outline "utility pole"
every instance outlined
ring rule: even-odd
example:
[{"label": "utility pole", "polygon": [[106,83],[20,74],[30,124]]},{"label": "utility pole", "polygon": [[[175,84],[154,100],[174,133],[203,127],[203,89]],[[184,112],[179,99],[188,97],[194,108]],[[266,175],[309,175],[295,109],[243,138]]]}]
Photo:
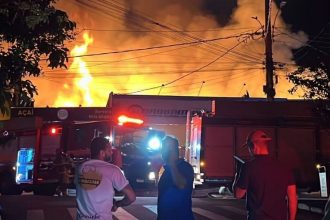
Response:
[{"label": "utility pole", "polygon": [[263,90],[265,94],[266,94],[269,101],[273,101],[275,96],[275,92],[273,78],[273,72],[274,68],[272,54],[272,37],[271,16],[271,11],[270,6],[271,0],[265,0],[265,53],[266,57],[265,59],[266,79],[266,85],[263,86]]}]

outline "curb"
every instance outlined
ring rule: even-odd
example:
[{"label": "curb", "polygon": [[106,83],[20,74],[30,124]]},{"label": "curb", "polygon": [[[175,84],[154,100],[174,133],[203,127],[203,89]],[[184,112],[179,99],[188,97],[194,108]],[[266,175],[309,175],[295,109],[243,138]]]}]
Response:
[{"label": "curb", "polygon": [[[303,201],[311,199],[312,198],[305,198],[301,200],[300,202],[298,198],[298,209],[303,210],[314,213],[322,215],[324,214],[324,208],[317,207],[312,205],[308,205],[308,204],[303,202]],[[207,196],[212,199],[235,199],[232,194],[225,194],[221,195],[217,192],[209,192]],[[320,200],[325,200],[321,198]],[[319,198],[314,198],[317,199]]]},{"label": "curb", "polygon": [[323,209],[316,207],[308,206],[307,204],[303,203],[298,203],[298,209],[303,210],[304,210],[314,213],[318,214],[323,215]]},{"label": "curb", "polygon": [[301,193],[299,197],[298,198],[298,209],[303,210],[321,215],[323,215],[326,202],[328,201],[328,198],[322,197],[319,196],[319,193]]},{"label": "curb", "polygon": [[232,194],[220,194],[217,192],[210,192],[212,193],[208,193],[207,197],[208,197],[212,199],[237,199],[235,198],[234,198]]},{"label": "curb", "polygon": [[212,193],[217,193],[218,189],[216,188],[194,188],[193,190],[192,197],[195,198],[205,198],[209,197],[209,194]]},{"label": "curb", "polygon": [[207,198],[209,193],[209,192],[202,190],[193,190],[192,197],[193,198]]}]

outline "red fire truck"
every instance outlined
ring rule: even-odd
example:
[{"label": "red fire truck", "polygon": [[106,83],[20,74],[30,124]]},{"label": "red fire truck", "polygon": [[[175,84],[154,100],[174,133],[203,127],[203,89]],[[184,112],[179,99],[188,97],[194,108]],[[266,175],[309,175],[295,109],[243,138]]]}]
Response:
[{"label": "red fire truck", "polygon": [[[36,194],[47,195],[53,195],[66,175],[71,183],[75,166],[89,157],[89,144],[93,137],[103,136],[109,138],[114,144],[114,163],[122,168],[125,174],[132,184],[137,183],[155,183],[160,166],[159,147],[159,140],[164,134],[160,131],[151,130],[143,126],[143,118],[131,117],[112,113],[110,108],[99,107],[85,108],[11,108],[11,120],[5,122],[0,130],[0,194],[20,194],[23,190],[32,191]],[[149,139],[153,141],[148,145]]]},{"label": "red fire truck", "polygon": [[247,135],[252,131],[258,129],[262,129],[272,137],[270,145],[270,153],[292,169],[299,187],[311,190],[319,188],[319,184],[318,171],[316,167],[329,167],[330,157],[330,101],[280,100],[276,100],[272,102],[262,99],[219,99],[214,101],[215,111],[213,113],[204,113],[192,116],[189,120],[190,142],[186,151],[186,157],[193,166],[196,174],[195,184],[208,183],[213,183],[220,185],[228,186],[232,183],[237,166],[240,164],[239,160],[249,160],[249,154],[247,148],[240,147],[245,143]]}]

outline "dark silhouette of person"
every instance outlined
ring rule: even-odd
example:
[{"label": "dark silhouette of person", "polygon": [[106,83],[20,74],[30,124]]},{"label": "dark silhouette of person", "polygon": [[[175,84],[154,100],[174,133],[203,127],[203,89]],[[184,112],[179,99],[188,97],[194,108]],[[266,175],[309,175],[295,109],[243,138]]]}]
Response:
[{"label": "dark silhouette of person", "polygon": [[191,165],[183,159],[179,159],[179,144],[177,139],[170,136],[166,136],[162,142],[161,154],[164,162],[164,171],[161,176],[159,180],[158,187],[158,213],[157,220],[193,220],[194,218],[192,210],[192,194],[194,175],[193,169]]},{"label": "dark silhouette of person", "polygon": [[257,130],[250,133],[247,138],[246,142],[244,146],[247,146],[253,159],[242,166],[240,172],[236,173],[233,185],[234,196],[237,198],[242,198],[246,195],[246,205],[248,213],[247,219],[250,220],[295,220],[297,209],[297,202],[296,187],[292,172],[277,161],[269,156],[269,142],[271,139],[263,130]]}]

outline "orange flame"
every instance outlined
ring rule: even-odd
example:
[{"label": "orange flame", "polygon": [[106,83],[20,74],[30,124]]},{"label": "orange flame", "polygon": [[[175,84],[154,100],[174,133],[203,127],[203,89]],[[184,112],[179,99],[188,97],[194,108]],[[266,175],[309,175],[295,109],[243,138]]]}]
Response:
[{"label": "orange flame", "polygon": [[79,56],[86,54],[88,50],[88,46],[93,43],[93,39],[85,32],[83,35],[84,41],[84,45],[76,45],[71,51],[71,55],[74,59],[69,69],[70,72],[75,72],[77,69],[78,71],[73,81],[73,85],[66,83],[63,84],[63,91],[61,91],[56,100],[54,105],[57,106],[71,107],[78,106],[89,106],[93,105],[93,100],[91,94],[90,85],[93,79],[84,61],[83,57]]}]

